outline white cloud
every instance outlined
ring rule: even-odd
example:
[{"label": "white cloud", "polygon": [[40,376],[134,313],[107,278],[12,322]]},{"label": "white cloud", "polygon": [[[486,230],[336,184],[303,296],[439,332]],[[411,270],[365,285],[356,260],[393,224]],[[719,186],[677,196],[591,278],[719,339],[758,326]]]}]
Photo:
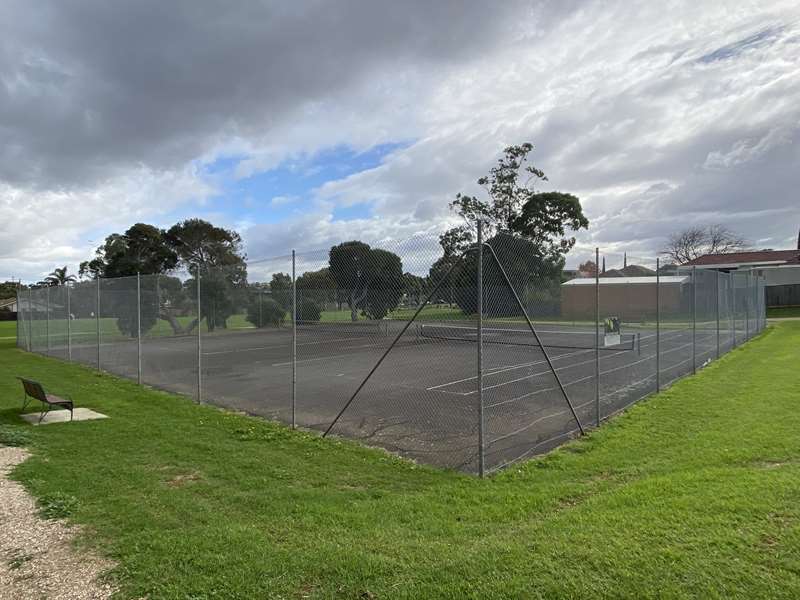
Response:
[{"label": "white cloud", "polygon": [[[653,255],[669,232],[695,222],[724,222],[752,239],[777,248],[793,239],[800,221],[797,205],[800,123],[800,11],[793,2],[675,3],[667,20],[662,5],[645,2],[542,3],[503,3],[491,12],[477,2],[348,4],[211,8],[175,12],[167,5],[144,2],[113,9],[102,3],[67,10],[62,4],[8,2],[0,10],[0,30],[0,128],[7,140],[0,151],[0,270],[33,278],[59,264],[87,258],[100,237],[140,219],[158,222],[167,213],[215,210],[221,220],[248,226],[244,235],[251,258],[286,253],[292,248],[322,248],[356,236],[368,241],[395,240],[420,232],[437,232],[455,221],[447,206],[457,192],[478,193],[474,181],[489,169],[504,145],[531,140],[536,147],[532,161],[550,176],[549,187],[579,194],[593,225],[579,236],[578,252],[587,254],[596,244],[613,251]],[[226,216],[224,203],[201,206],[216,184],[191,165],[207,165],[222,156],[242,157],[233,176],[243,178],[342,144],[359,150],[397,140],[410,142],[375,168],[326,183],[316,191],[311,209],[282,223],[265,225]],[[335,208],[368,203],[371,217],[347,221],[333,220]],[[272,207],[307,204],[281,193],[268,201]]]}]

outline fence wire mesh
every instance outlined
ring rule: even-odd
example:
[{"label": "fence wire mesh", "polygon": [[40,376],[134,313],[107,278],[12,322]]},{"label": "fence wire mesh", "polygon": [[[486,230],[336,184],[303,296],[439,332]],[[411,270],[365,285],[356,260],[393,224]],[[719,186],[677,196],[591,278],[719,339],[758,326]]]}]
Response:
[{"label": "fence wire mesh", "polygon": [[580,268],[569,269],[528,240],[504,233],[484,231],[483,241],[443,252],[438,236],[426,235],[368,245],[354,241],[315,251],[226,266],[194,265],[188,271],[83,281],[64,286],[19,290],[17,344],[23,349],[85,364],[206,402],[333,435],[349,437],[426,463],[473,473],[486,473],[555,447],[677,379],[695,371],[761,331],[766,324],[764,279],[756,272],[722,272],[665,265],[656,260],[613,253],[581,257]]}]

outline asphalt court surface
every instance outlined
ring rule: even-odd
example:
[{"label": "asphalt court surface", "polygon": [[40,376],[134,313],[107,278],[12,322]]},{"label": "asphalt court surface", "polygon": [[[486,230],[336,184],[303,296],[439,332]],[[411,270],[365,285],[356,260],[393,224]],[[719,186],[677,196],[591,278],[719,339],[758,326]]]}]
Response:
[{"label": "asphalt court surface", "polygon": [[[331,433],[360,440],[430,464],[470,471],[477,471],[479,411],[477,381],[477,345],[467,341],[422,338],[413,324],[342,416]],[[550,449],[578,433],[577,423],[540,347],[498,343],[490,337],[484,346],[483,405],[486,466],[491,469]],[[202,336],[202,401],[289,423],[292,417],[292,336],[290,328],[214,332]],[[296,424],[324,431],[347,402],[403,326],[402,322],[389,322],[377,327],[298,327],[296,373]],[[599,360],[601,418],[606,418],[656,390],[656,331],[650,327],[625,328],[622,334],[636,337],[631,349],[602,348]],[[558,347],[545,348],[583,426],[595,425],[595,348],[571,348],[559,346],[584,343],[594,329],[560,324],[538,324],[543,340],[559,340]],[[193,336],[142,338],[142,383],[192,396],[197,395],[197,338]],[[706,323],[696,328],[672,324],[661,329],[660,364],[662,386],[703,366],[717,355],[716,323]],[[102,342],[100,356],[100,368],[135,380],[137,373],[137,341]],[[97,348],[92,339],[88,344],[73,343],[72,359],[96,367]],[[722,329],[719,336],[720,354],[732,347],[731,330]],[[50,354],[65,358],[64,348],[50,348]],[[737,324],[736,340],[739,344],[745,336]]]}]

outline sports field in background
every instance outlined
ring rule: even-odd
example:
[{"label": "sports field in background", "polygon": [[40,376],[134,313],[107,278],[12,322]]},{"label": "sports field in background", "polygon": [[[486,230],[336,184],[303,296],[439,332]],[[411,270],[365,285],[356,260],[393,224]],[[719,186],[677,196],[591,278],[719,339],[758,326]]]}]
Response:
[{"label": "sports field in background", "polygon": [[[800,594],[800,410],[800,371],[797,367],[800,324],[785,322],[662,393],[636,405],[607,426],[544,457],[523,463],[485,480],[410,463],[386,453],[205,406],[76,365],[25,353],[14,348],[14,328],[0,326],[0,345],[0,440],[27,444],[35,455],[13,473],[37,497],[69,499],[70,520],[87,526],[84,540],[115,559],[119,566],[112,574],[128,597],[252,598],[625,597],[797,598]],[[72,395],[78,404],[109,414],[109,420],[31,428],[19,420],[20,391],[16,374],[38,379],[54,392]]]}]

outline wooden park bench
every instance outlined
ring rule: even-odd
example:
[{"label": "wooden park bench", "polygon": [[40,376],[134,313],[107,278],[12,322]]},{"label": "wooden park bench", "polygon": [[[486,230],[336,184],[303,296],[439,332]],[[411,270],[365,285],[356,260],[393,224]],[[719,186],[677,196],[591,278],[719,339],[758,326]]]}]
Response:
[{"label": "wooden park bench", "polygon": [[40,423],[49,411],[55,406],[64,408],[70,411],[70,421],[72,421],[74,404],[71,398],[65,399],[45,392],[41,384],[31,380],[20,377],[17,378],[22,382],[24,390],[24,394],[22,410],[24,411],[28,403],[31,399],[38,400],[43,404],[43,410],[39,418]]}]

